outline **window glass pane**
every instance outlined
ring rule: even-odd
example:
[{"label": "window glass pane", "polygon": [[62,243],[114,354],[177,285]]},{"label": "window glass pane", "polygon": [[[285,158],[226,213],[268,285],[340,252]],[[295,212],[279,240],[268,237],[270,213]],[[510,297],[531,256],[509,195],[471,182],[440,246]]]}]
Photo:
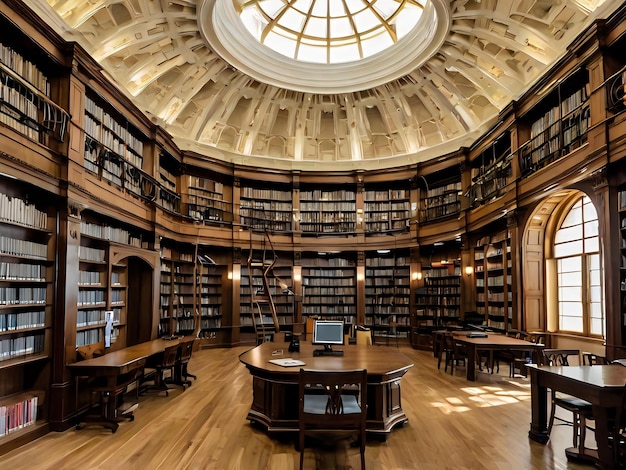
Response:
[{"label": "window glass pane", "polygon": [[582,258],[579,256],[575,257],[571,257],[558,260],[558,268],[559,272],[577,272],[581,271],[582,267]]},{"label": "window glass pane", "polygon": [[582,219],[582,208],[579,200],[572,208],[566,217],[561,225],[562,228],[565,228],[581,224],[583,220]]},{"label": "window glass pane", "polygon": [[596,236],[598,236],[598,220],[593,220],[595,221],[585,222],[584,227],[584,236],[588,238]]},{"label": "window glass pane", "polygon": [[579,318],[575,317],[561,317],[560,325],[560,329],[568,331],[577,332],[582,332],[583,328],[582,317]]},{"label": "window glass pane", "polygon": [[582,238],[583,234],[582,233],[582,225],[575,225],[568,228],[561,228],[557,233],[555,237],[555,243],[561,243]]},{"label": "window glass pane", "polygon": [[590,332],[593,336],[594,335],[604,336],[603,320],[598,318],[592,318],[591,321],[590,328]]},{"label": "window glass pane", "polygon": [[599,254],[592,254],[587,257],[587,261],[589,269],[592,270],[599,271],[600,269],[600,258]]},{"label": "window glass pane", "polygon": [[565,287],[559,286],[559,300],[563,301],[576,302],[582,300],[582,290],[580,286],[569,287]]},{"label": "window glass pane", "polygon": [[592,302],[600,303],[602,299],[602,294],[600,286],[594,286],[589,288],[589,300]]},{"label": "window glass pane", "polygon": [[585,240],[585,251],[586,253],[595,252],[599,251],[599,239],[596,237],[593,238]]},{"label": "window glass pane", "polygon": [[597,220],[597,212],[594,205],[593,204],[590,199],[586,196],[584,198],[583,212],[583,216],[585,221]]}]

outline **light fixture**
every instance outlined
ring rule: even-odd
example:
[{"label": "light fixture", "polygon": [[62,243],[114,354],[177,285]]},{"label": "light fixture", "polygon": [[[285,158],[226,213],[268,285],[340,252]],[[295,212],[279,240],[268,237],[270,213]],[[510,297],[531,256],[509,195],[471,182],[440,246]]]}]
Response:
[{"label": "light fixture", "polygon": [[468,265],[469,266],[465,266],[464,271],[467,276],[471,276],[473,274],[474,270],[474,268],[473,267]]},{"label": "light fixture", "polygon": [[413,273],[413,278],[416,280],[421,280],[423,276],[421,271],[419,272],[417,272]]},{"label": "light fixture", "polygon": [[381,254],[386,254],[390,253],[390,249],[380,249],[376,251],[378,252],[376,253]]}]

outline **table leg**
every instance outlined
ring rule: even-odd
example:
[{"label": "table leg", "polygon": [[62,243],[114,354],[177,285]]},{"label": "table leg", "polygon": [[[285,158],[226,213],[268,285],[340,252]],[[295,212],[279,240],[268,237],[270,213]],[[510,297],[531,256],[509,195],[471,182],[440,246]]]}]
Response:
[{"label": "table leg", "polygon": [[467,344],[467,352],[468,360],[466,374],[466,379],[469,381],[475,381],[475,371],[476,363],[475,361],[477,352],[476,345],[472,344]]},{"label": "table leg", "polygon": [[537,373],[535,367],[530,367],[529,370],[531,381],[531,424],[528,436],[531,439],[539,443],[544,444],[549,440],[549,436],[547,432],[547,409],[548,391],[546,386],[539,384]]}]

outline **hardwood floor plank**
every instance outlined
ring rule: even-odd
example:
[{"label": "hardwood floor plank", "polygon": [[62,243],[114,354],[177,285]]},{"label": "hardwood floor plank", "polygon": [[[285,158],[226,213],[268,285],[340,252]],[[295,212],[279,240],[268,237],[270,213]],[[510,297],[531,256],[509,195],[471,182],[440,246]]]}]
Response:
[{"label": "hardwood floor plank", "polygon": [[[133,422],[122,422],[116,434],[97,426],[49,434],[2,457],[2,468],[14,470],[77,469],[224,470],[291,470],[299,466],[299,454],[295,448],[295,436],[270,436],[245,420],[252,398],[252,377],[237,358],[246,348],[196,350],[189,367],[198,378],[188,390],[172,389],[169,397],[152,393],[142,396]],[[394,430],[385,441],[368,439],[366,461],[368,470],[428,470],[491,469],[514,470],[523,469],[576,470],[593,468],[566,461],[564,450],[571,442],[571,427],[555,426],[550,442],[544,446],[529,440],[527,436],[530,420],[530,385],[526,378],[509,379],[507,367],[502,367],[499,374],[477,373],[477,381],[472,383],[465,381],[465,368],[459,367],[453,375],[437,369],[432,353],[401,346],[402,351],[416,363],[402,380],[402,405],[409,419],[407,424]],[[360,469],[359,450],[343,443],[336,448],[306,447],[304,468],[323,470]],[[588,434],[588,445],[593,446],[593,432]]]}]

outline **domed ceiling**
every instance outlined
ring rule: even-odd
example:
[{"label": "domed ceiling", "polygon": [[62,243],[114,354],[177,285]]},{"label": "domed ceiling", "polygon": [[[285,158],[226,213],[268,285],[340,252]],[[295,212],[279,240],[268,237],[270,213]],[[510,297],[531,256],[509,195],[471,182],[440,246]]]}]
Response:
[{"label": "domed ceiling", "polygon": [[500,110],[517,97],[563,54],[568,44],[595,18],[604,17],[622,2],[605,0],[165,0],[26,0],[27,4],[69,40],[77,40],[132,99],[142,109],[173,136],[179,147],[233,162],[275,168],[319,169],[322,161],[325,169],[374,169],[420,162],[470,144],[494,123]]}]

